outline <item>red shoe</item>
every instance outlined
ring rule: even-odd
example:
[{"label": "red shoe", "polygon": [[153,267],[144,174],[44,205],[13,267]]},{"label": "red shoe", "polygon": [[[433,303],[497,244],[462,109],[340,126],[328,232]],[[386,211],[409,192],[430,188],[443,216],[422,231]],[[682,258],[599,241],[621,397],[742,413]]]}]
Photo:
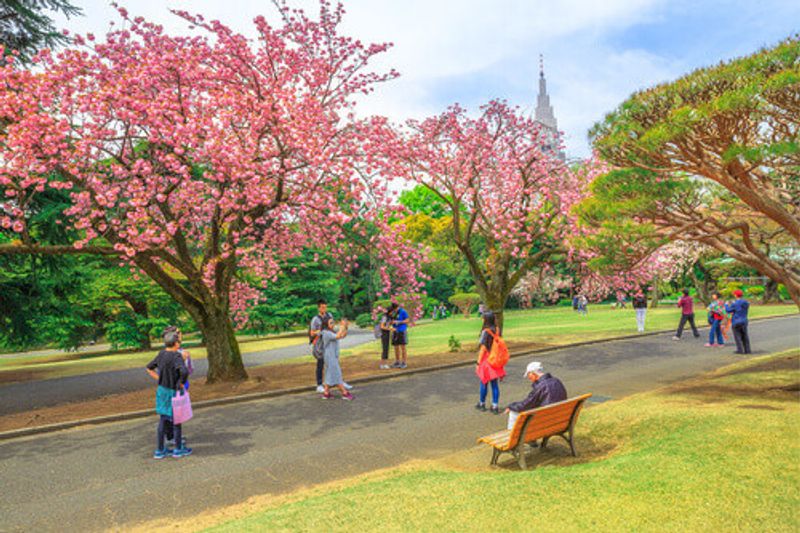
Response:
[{"label": "red shoe", "polygon": [[354,400],[354,396],[350,393],[348,392],[344,394],[343,393],[342,398],[344,400],[350,401]]},{"label": "red shoe", "polygon": [[334,398],[330,392],[326,392],[328,393],[323,393],[321,396],[322,399],[329,400],[334,399]]}]

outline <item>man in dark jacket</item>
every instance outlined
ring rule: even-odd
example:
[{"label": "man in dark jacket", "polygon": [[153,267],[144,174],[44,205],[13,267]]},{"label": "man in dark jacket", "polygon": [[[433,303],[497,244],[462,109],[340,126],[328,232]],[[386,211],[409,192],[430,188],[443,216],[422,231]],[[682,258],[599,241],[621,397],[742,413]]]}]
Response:
[{"label": "man in dark jacket", "polygon": [[519,413],[524,411],[562,401],[567,400],[567,393],[563,384],[559,379],[554,377],[549,373],[545,373],[540,362],[532,362],[528,364],[524,376],[532,382],[532,389],[528,396],[523,400],[511,403],[505,411],[509,416],[507,429],[512,429]]},{"label": "man in dark jacket", "polygon": [[727,312],[732,314],[732,327],[737,348],[735,353],[740,354],[751,354],[750,341],[748,331],[748,318],[749,302],[743,298],[743,292],[738,289],[732,292],[736,300],[730,303],[725,306]]}]

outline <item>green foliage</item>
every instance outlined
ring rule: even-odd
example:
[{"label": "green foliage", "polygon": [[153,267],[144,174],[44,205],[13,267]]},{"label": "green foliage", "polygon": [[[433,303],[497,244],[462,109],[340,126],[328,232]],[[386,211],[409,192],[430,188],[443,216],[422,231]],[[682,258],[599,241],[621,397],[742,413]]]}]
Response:
[{"label": "green foliage", "polygon": [[464,316],[469,316],[471,309],[481,302],[481,296],[476,293],[456,293],[448,299],[449,302],[459,308]]},{"label": "green foliage", "polygon": [[23,61],[28,61],[41,48],[57,46],[68,43],[68,38],[58,31],[54,25],[54,21],[46,14],[44,10],[59,12],[69,17],[82,14],[81,9],[72,5],[68,0],[4,0],[0,5],[0,46],[5,47],[7,53],[13,50],[18,51]]},{"label": "green foliage", "polygon": [[738,290],[742,290],[743,286],[742,282],[733,281],[726,284],[724,288],[720,289],[720,293],[723,298],[728,299],[733,298],[733,291]]},{"label": "green foliage", "polygon": [[262,290],[262,301],[250,309],[250,320],[245,333],[264,334],[305,328],[317,311],[317,301],[321,298],[329,302],[329,310],[335,317],[340,318],[336,305],[341,288],[336,268],[314,261],[314,251],[306,251],[300,257],[290,260],[276,282],[270,283],[266,289]]},{"label": "green foliage", "polygon": [[460,350],[461,348],[461,342],[457,339],[456,339],[455,335],[451,335],[448,340],[449,351],[452,352],[456,352]]},{"label": "green foliage", "polygon": [[758,285],[756,286],[751,286],[746,289],[746,293],[748,297],[752,298],[756,298],[760,297],[764,294],[765,290],[763,286]]},{"label": "green foliage", "polygon": [[407,208],[411,213],[418,214],[423,214],[434,219],[443,218],[449,214],[449,209],[443,199],[428,188],[421,185],[417,185],[412,189],[403,191],[400,195],[399,200],[400,204]]},{"label": "green foliage", "polygon": [[373,321],[371,313],[362,313],[356,317],[355,322],[358,327],[363,328],[369,328],[373,326]]}]

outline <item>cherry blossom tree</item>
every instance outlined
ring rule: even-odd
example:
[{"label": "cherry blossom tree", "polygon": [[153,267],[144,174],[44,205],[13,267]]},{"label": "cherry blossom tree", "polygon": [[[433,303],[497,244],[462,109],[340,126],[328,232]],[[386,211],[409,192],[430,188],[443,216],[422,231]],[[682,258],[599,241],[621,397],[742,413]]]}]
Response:
[{"label": "cherry blossom tree", "polygon": [[569,211],[586,193],[588,183],[594,175],[594,165],[581,165],[573,169],[558,158],[552,147],[552,133],[530,118],[501,101],[492,101],[482,107],[479,117],[473,118],[456,104],[440,115],[420,121],[410,121],[405,130],[380,140],[382,148],[387,155],[385,172],[426,187],[442,200],[451,218],[450,229],[454,243],[468,263],[477,291],[502,325],[503,309],[512,290],[531,269],[550,261],[567,259],[569,250],[565,239],[575,227],[576,221]]},{"label": "cherry blossom tree", "polygon": [[[0,228],[8,237],[0,240],[1,254],[101,254],[113,257],[153,279],[195,319],[208,346],[209,381],[243,379],[245,374],[231,316],[246,320],[246,307],[258,297],[257,286],[275,279],[284,261],[311,247],[326,251],[347,267],[356,255],[344,237],[344,228],[371,244],[385,266],[382,272],[383,290],[419,292],[416,270],[419,256],[387,222],[393,214],[385,183],[358,169],[369,129],[353,117],[354,97],[369,93],[376,84],[396,77],[396,72],[377,73],[366,68],[371,58],[387,49],[389,44],[367,45],[338,33],[344,9],[321,1],[318,20],[277,1],[278,24],[255,18],[256,40],[249,40],[221,23],[183,12],[174,12],[191,26],[188,36],[168,35],[161,27],[119,9],[125,28],[109,33],[101,43],[92,35],[73,38],[73,45],[56,55],[43,51],[34,70],[20,69],[11,56],[0,68]],[[48,189],[68,190],[71,204],[61,215],[61,223],[75,231],[75,241],[66,246],[40,241],[27,224],[33,199]]]}]

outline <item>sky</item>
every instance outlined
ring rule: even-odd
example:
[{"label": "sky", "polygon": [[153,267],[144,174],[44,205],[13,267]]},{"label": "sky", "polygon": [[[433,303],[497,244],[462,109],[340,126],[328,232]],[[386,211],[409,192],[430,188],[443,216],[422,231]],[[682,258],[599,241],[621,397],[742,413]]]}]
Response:
[{"label": "sky", "polygon": [[[398,122],[437,114],[456,102],[475,113],[487,101],[499,97],[531,114],[535,106],[538,80],[538,56],[543,53],[548,90],[569,157],[587,157],[591,151],[586,131],[635,91],[680,77],[694,69],[747,54],[800,32],[800,0],[343,0],[347,12],[342,32],[365,42],[390,42],[395,45],[373,64],[378,69],[397,68],[402,77],[384,84],[360,104],[360,114],[382,114]],[[169,8],[183,9],[222,21],[245,35],[254,35],[252,19],[260,14],[274,21],[276,11],[269,0],[121,0],[131,14],[161,23],[169,32],[186,33],[186,24],[170,13]],[[79,33],[103,34],[109,30],[111,21],[121,22],[108,0],[71,0],[85,12],[83,17],[56,20],[58,27]],[[305,8],[311,15],[317,11],[317,0],[290,0],[290,5]]]}]

